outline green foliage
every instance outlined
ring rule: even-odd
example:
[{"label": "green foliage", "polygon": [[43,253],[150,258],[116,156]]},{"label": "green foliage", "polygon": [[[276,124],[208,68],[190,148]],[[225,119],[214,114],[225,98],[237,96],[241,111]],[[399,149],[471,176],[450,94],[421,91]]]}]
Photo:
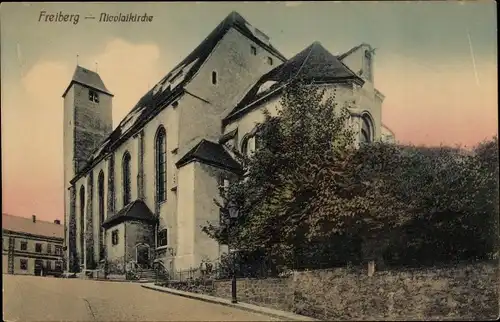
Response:
[{"label": "green foliage", "polygon": [[[335,95],[327,96],[322,88],[297,81],[286,87],[281,99],[281,108],[276,118],[265,112],[265,122],[258,126],[259,147],[251,157],[237,155],[246,170],[244,177],[233,181],[222,197],[221,208],[222,220],[220,225],[208,225],[202,229],[211,237],[240,250],[240,261],[269,262],[269,269],[277,271],[292,267],[326,267],[385,256],[390,262],[397,262],[406,249],[413,251],[413,255],[429,251],[434,247],[444,254],[452,252],[461,256],[478,256],[478,252],[472,254],[469,247],[464,246],[467,239],[484,254],[492,251],[498,226],[492,223],[498,215],[498,162],[497,141],[485,142],[470,153],[458,148],[430,148],[394,145],[377,142],[354,148],[354,134],[348,124],[350,115],[345,106],[338,106]],[[238,218],[229,219],[229,205],[238,210]]]}]

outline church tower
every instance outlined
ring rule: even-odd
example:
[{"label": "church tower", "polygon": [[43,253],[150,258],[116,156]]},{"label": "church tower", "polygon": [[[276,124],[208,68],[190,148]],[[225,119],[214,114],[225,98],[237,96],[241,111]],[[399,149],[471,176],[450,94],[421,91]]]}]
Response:
[{"label": "church tower", "polygon": [[70,82],[62,96],[64,100],[64,118],[63,135],[64,141],[63,145],[64,161],[65,229],[65,239],[67,267],[70,271],[75,263],[71,263],[76,251],[76,233],[73,222],[76,220],[75,213],[71,211],[72,200],[75,196],[75,191],[70,185],[70,181],[85,165],[92,153],[112,131],[112,100],[113,96],[104,84],[101,78],[96,72],[77,66]]}]

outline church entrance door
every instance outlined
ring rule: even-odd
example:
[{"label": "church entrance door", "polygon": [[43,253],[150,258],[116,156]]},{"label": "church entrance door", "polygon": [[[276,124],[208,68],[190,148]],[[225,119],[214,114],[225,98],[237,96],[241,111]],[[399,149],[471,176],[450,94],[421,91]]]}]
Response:
[{"label": "church entrance door", "polygon": [[149,268],[150,260],[150,249],[149,245],[145,244],[138,244],[136,247],[136,260],[138,265],[142,268]]}]

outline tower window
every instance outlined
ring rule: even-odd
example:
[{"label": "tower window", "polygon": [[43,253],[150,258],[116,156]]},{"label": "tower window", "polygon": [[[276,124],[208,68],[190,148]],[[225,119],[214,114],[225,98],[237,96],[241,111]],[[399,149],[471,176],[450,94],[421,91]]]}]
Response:
[{"label": "tower window", "polygon": [[257,48],[255,46],[251,46],[251,51],[252,55],[257,55]]},{"label": "tower window", "polygon": [[96,91],[90,90],[89,91],[89,100],[96,103],[99,103],[99,95]]},{"label": "tower window", "polygon": [[271,57],[267,57],[267,61],[269,65],[273,65],[273,59]]},{"label": "tower window", "polygon": [[217,72],[215,71],[212,72],[212,76],[211,80],[213,85],[216,85],[217,83]]}]

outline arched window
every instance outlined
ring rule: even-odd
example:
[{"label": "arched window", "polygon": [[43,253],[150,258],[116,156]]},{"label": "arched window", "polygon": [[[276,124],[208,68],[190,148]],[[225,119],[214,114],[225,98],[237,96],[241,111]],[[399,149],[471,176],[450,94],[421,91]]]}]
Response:
[{"label": "arched window", "polygon": [[85,221],[85,217],[84,219],[85,211],[85,189],[83,185],[82,185],[80,189],[80,237],[80,241],[81,259],[82,263],[83,261],[83,255],[85,246],[84,243],[84,237],[85,227],[84,229]]},{"label": "arched window", "polygon": [[123,206],[126,206],[131,200],[131,175],[130,164],[131,158],[129,153],[125,152],[122,163],[122,169],[123,191]]},{"label": "arched window", "polygon": [[369,116],[367,115],[366,115],[362,117],[362,122],[360,134],[360,142],[363,143],[368,143],[372,142],[373,138],[373,132],[372,123]]},{"label": "arched window", "polygon": [[241,146],[241,153],[246,156],[248,156],[250,153],[250,138],[252,138],[248,135],[247,135],[243,138]]},{"label": "arched window", "polygon": [[104,251],[103,230],[102,225],[104,221],[104,174],[102,170],[101,170],[98,177],[98,205],[99,227],[99,231],[100,259],[104,258],[103,249]]},{"label": "arched window", "polygon": [[155,171],[156,185],[156,193],[158,202],[162,202],[166,200],[166,133],[164,128],[160,127],[157,132],[156,136],[155,145],[155,165],[156,167]]}]

